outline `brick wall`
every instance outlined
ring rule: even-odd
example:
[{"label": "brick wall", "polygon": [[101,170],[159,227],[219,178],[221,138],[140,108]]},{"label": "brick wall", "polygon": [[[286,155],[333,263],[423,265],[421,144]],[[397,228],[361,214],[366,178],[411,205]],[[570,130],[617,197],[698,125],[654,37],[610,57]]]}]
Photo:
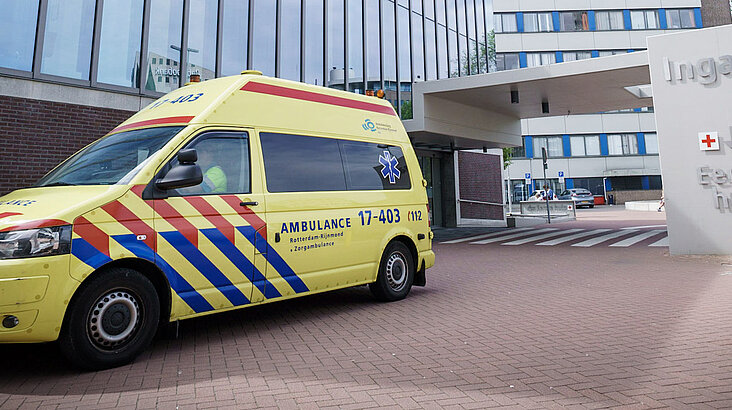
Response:
[{"label": "brick wall", "polygon": [[662,190],[641,190],[625,191],[621,191],[611,190],[613,191],[608,191],[608,195],[614,195],[615,204],[621,205],[627,202],[638,201],[653,201],[660,200],[662,194]]},{"label": "brick wall", "polygon": [[[500,156],[495,155],[461,151],[458,155],[459,184],[460,199],[480,202],[503,203],[502,182],[502,167]],[[467,202],[460,202],[460,210],[461,218],[472,219],[504,220],[504,209],[502,205],[490,205]]]},{"label": "brick wall", "polygon": [[21,187],[33,184],[53,167],[84,146],[104,135],[118,124],[130,117],[134,112],[4,96],[0,96],[0,195]]}]

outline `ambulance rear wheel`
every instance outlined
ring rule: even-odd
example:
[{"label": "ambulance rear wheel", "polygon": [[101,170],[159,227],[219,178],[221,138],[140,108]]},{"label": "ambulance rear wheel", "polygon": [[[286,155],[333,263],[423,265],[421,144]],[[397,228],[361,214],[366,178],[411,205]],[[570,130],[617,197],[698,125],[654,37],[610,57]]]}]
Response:
[{"label": "ambulance rear wheel", "polygon": [[148,278],[135,270],[124,268],[111,268],[92,278],[83,285],[69,307],[67,320],[59,338],[61,351],[72,364],[82,368],[93,370],[115,367],[129,363],[148,347],[157,331],[160,314],[160,303],[155,287]]},{"label": "ambulance rear wheel", "polygon": [[415,266],[411,252],[402,242],[395,241],[388,245],[381,259],[377,280],[369,285],[372,294],[377,298],[384,301],[393,301],[400,300],[406,297],[412,286],[415,274]]}]

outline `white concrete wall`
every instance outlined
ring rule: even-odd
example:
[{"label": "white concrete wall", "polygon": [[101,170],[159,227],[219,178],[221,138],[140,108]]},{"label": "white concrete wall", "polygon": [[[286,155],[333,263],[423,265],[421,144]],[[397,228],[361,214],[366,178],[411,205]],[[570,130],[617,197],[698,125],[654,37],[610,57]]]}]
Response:
[{"label": "white concrete wall", "polygon": [[15,78],[5,77],[0,76],[0,95],[23,98],[99,107],[104,108],[133,111],[138,111],[153,102],[152,98],[131,95],[110,91],[98,90],[81,87]]},{"label": "white concrete wall", "polygon": [[[557,179],[559,170],[565,173],[565,178],[579,178],[625,176],[661,175],[658,155],[640,155],[639,156],[605,157],[550,158],[548,162],[547,177]],[[524,173],[531,173],[533,179],[542,179],[542,159],[514,159],[506,172],[514,180],[523,179]]]},{"label": "white concrete wall", "polygon": [[496,52],[501,53],[521,52],[562,51],[617,50],[642,50],[647,48],[647,37],[657,35],[680,32],[677,30],[638,30],[626,31],[617,31],[575,32],[513,33],[496,33]]},{"label": "white concrete wall", "polygon": [[[649,38],[649,57],[660,145],[662,174],[664,181],[670,248],[672,254],[732,254],[732,243],[729,239],[732,231],[732,209],[729,205],[732,185],[732,73],[720,74],[732,70],[732,25],[664,36]],[[698,71],[693,79],[685,78],[679,81],[673,76],[668,81],[666,68],[670,62],[690,62],[698,66],[701,59],[714,59],[719,74],[715,81],[703,84]],[[703,151],[700,146],[699,133],[709,133],[718,132],[719,150]],[[703,167],[719,170],[715,181],[705,176],[700,184],[699,169]]]},{"label": "white concrete wall", "polygon": [[625,113],[593,114],[525,119],[521,121],[523,135],[539,136],[544,135],[583,134],[655,132],[655,122],[653,113],[645,112],[640,113],[629,112]]},{"label": "white concrete wall", "polygon": [[493,0],[493,4],[494,12],[529,11],[583,10],[602,10],[625,9],[666,8],[701,7],[701,0]]}]

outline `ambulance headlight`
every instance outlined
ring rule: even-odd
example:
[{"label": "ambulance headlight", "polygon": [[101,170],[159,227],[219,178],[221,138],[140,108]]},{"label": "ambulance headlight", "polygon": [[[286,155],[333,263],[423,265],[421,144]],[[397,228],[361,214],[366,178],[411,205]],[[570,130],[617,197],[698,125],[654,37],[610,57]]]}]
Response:
[{"label": "ambulance headlight", "polygon": [[2,232],[0,232],[0,259],[12,259],[67,254],[70,252],[71,236],[71,225],[61,226]]}]

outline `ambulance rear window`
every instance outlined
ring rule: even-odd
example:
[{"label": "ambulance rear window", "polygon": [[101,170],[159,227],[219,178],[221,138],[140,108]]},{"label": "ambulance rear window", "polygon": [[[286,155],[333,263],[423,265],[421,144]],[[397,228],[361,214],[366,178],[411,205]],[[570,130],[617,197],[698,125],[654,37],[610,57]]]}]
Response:
[{"label": "ambulance rear window", "polygon": [[411,184],[406,163],[401,148],[396,146],[388,146],[380,144],[340,140],[340,142],[346,176],[348,190],[376,190],[409,189]]}]

